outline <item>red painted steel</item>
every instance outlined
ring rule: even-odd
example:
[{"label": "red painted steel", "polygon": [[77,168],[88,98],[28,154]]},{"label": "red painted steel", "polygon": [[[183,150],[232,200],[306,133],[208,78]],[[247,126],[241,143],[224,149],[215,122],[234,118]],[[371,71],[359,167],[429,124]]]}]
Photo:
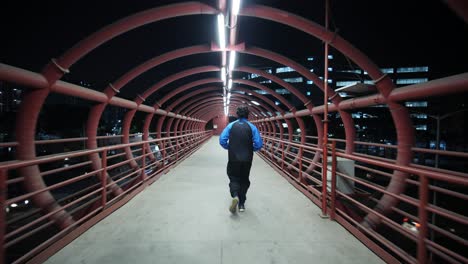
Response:
[{"label": "red painted steel", "polygon": [[[323,133],[322,138],[323,142],[322,159],[322,207],[321,205],[322,213],[322,217],[327,216],[327,193],[328,155],[328,121],[329,123],[328,114],[328,103],[329,99],[328,86],[328,56],[329,46],[327,41],[324,41],[324,46],[325,50],[324,55],[324,89],[323,87],[324,95],[323,104],[324,108],[323,121]],[[325,30],[329,31],[329,1],[325,0]]]},{"label": "red painted steel", "polygon": [[[335,33],[327,30],[321,26],[296,15],[280,10],[268,7],[252,5],[241,10],[240,15],[250,16],[269,20],[288,25],[318,38],[332,46],[345,55],[353,61],[364,70],[367,71],[370,77],[375,80],[379,80],[376,84],[377,89],[384,97],[388,96],[395,86],[387,76],[383,75],[379,68],[359,50]],[[414,134],[408,111],[400,105],[392,102],[388,102],[388,106],[393,119],[396,130],[398,145],[397,159],[396,162],[401,165],[409,165],[412,156],[410,148],[413,144]],[[393,193],[402,193],[405,187],[404,180],[408,175],[395,171],[392,179],[388,187]],[[383,212],[387,212],[397,201],[389,196],[383,196],[376,208]],[[374,215],[370,215],[364,220],[369,227],[374,227],[379,223],[379,219]],[[333,96],[333,92],[329,95]]]},{"label": "red painted steel", "polygon": [[[395,89],[390,79],[381,73],[378,67],[362,53],[338,35],[319,25],[290,13],[264,6],[251,6],[242,9],[240,15],[251,16],[278,22],[303,31],[324,41],[326,49],[331,45],[355,62],[375,80],[379,94],[343,101],[315,75],[297,63],[273,52],[236,43],[237,28],[230,28],[229,49],[270,59],[293,68],[324,91],[324,105],[314,107],[303,94],[278,78],[249,67],[239,67],[235,70],[259,74],[278,83],[289,90],[303,102],[307,109],[298,111],[274,91],[270,93],[290,109],[290,113],[284,113],[270,100],[249,90],[243,89],[263,101],[261,106],[252,106],[252,112],[258,116],[253,119],[265,137],[265,148],[259,154],[275,168],[280,170],[293,185],[326,211],[330,199],[332,217],[345,226],[387,261],[394,262],[394,258],[383,251],[383,247],[394,255],[409,262],[425,262],[429,251],[448,261],[468,262],[466,258],[447,248],[428,240],[428,232],[432,230],[461,244],[467,241],[428,222],[428,213],[439,215],[463,224],[468,224],[467,217],[430,204],[428,200],[429,192],[436,192],[466,200],[467,195],[428,184],[433,179],[463,186],[468,186],[465,173],[429,168],[410,163],[413,151],[467,158],[467,153],[425,150],[413,147],[414,134],[407,109],[398,102],[408,100],[468,91],[468,73],[461,74],[421,84]],[[166,85],[181,78],[199,73],[220,70],[215,66],[204,66],[179,72],[160,81],[132,101],[116,97],[116,93],[130,81],[162,63],[185,56],[219,51],[207,45],[194,46],[172,51],[151,59],[127,72],[102,92],[95,91],[58,80],[75,62],[95,48],[118,35],[151,22],[178,16],[200,14],[218,14],[218,10],[200,3],[184,3],[147,10],[123,19],[93,34],[47,65],[41,75],[0,63],[0,79],[32,87],[26,93],[18,115],[17,130],[18,142],[4,143],[0,146],[15,146],[18,160],[0,167],[2,184],[23,183],[28,194],[1,201],[8,204],[30,197],[44,211],[42,216],[22,227],[2,236],[8,240],[4,246],[8,247],[57,222],[63,230],[22,257],[18,261],[26,260],[52,243],[59,237],[105,208],[105,204],[115,202],[145,185],[146,180],[177,164],[194,150],[197,142],[203,142],[209,134],[202,132],[207,121],[224,114],[221,96],[198,104],[188,96],[180,97],[165,110],[159,108],[170,98],[199,85],[221,81],[216,78],[195,81],[175,89],[152,107],[142,104],[147,97]],[[34,141],[37,116],[50,91],[73,96],[99,103],[90,111],[87,129],[87,137],[73,140],[86,140],[87,150],[76,153],[66,153],[36,158],[35,145],[73,141],[69,139],[50,141]],[[355,153],[354,149],[356,144],[380,146],[373,143],[356,142],[353,120],[347,111],[377,104],[388,104],[396,129],[398,145],[388,147],[397,149],[397,160],[392,160]],[[114,147],[98,148],[96,131],[102,113],[108,104],[129,109],[123,123],[122,143]],[[327,112],[339,111],[345,130],[345,151],[336,149],[336,140],[332,144],[332,192],[329,197],[326,190],[327,152]],[[61,201],[56,201],[49,191],[95,175],[100,177],[101,184],[94,185],[95,190],[63,206]],[[336,172],[336,157],[351,159],[364,164],[357,167],[392,179],[387,187],[379,186]],[[380,200],[373,198],[377,205],[374,209],[368,208],[353,197],[336,190],[336,175],[359,183],[383,195]],[[412,256],[372,229],[380,223],[417,243],[417,253]],[[305,133],[301,133],[300,144],[293,141],[291,118],[295,118],[301,131],[305,131],[303,116],[313,116],[318,136],[316,144],[307,142]],[[92,172],[46,187],[42,177],[83,167],[91,164]],[[129,129],[136,111],[147,112],[143,129],[143,142],[129,144]],[[414,235],[386,216],[391,210],[421,222],[419,234]],[[55,162],[67,158],[88,156],[88,161],[68,167],[41,172],[37,165]],[[336,200],[344,198],[368,214],[362,223]],[[154,114],[160,115],[157,127],[157,140],[149,140],[149,130]],[[418,206],[418,217],[405,212],[396,207],[398,202]],[[233,95],[229,114],[235,114],[234,107],[251,98],[247,95]],[[401,194],[407,184],[421,189],[418,199]],[[130,165],[134,170],[110,177],[109,171],[124,165]],[[161,143],[162,162],[157,160],[151,150],[150,143]],[[20,177],[13,179],[2,179],[8,173],[1,169],[19,169]],[[97,194],[101,195],[69,212],[64,210]],[[191,95],[208,93],[198,99],[218,94],[207,88],[202,88]],[[259,84],[244,80],[235,80],[235,82],[258,88]],[[323,176],[321,182],[310,175],[320,173],[315,169],[321,167]],[[288,123],[288,138],[284,139],[282,121]],[[226,0],[217,2],[222,13],[226,13]],[[124,155],[126,159],[109,166],[106,163]],[[392,174],[365,166],[374,166],[394,170]],[[29,232],[21,233],[45,220],[49,222]],[[125,153],[107,156],[107,151],[121,149]],[[145,169],[155,167],[159,170],[146,176]],[[131,185],[122,188],[120,184],[132,177]],[[269,117],[266,112],[274,113],[273,108],[282,115]],[[114,196],[107,202],[107,189],[111,190]],[[234,26],[238,18],[230,16],[230,24]],[[226,62],[226,51],[221,51],[222,63]],[[420,181],[407,178],[407,174],[414,174]],[[450,7],[458,6],[460,1],[450,1]],[[324,157],[321,165],[318,158],[323,151]],[[367,237],[377,240],[382,246],[378,246]],[[320,114],[324,114],[324,126],[321,125]],[[322,193],[315,189],[321,183]],[[298,154],[293,153],[292,148],[298,149]],[[326,102],[333,96],[331,105]],[[328,71],[325,62],[325,76]],[[275,155],[280,152],[281,159]],[[2,216],[2,225],[6,224]]]}]

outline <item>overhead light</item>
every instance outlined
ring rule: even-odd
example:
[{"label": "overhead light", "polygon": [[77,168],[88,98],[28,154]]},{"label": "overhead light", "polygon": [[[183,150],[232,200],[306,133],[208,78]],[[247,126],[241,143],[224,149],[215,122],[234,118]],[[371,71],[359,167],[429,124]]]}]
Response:
[{"label": "overhead light", "polygon": [[12,203],[10,206],[13,208],[17,207],[18,205],[16,203]]},{"label": "overhead light", "polygon": [[228,82],[228,90],[231,90],[232,88],[232,79],[229,79]]},{"label": "overhead light", "polygon": [[230,100],[231,96],[231,95],[230,91],[227,96],[227,99]]},{"label": "overhead light", "polygon": [[224,50],[226,47],[225,27],[224,16],[223,14],[219,14],[217,19],[218,25],[219,46],[219,48]]},{"label": "overhead light", "polygon": [[261,104],[256,101],[251,101],[252,103],[258,106],[259,105]]},{"label": "overhead light", "polygon": [[231,10],[233,15],[238,15],[240,8],[240,0],[233,0],[232,3],[232,10]]},{"label": "overhead light", "polygon": [[221,69],[221,81],[222,79],[224,86],[226,82],[226,69],[227,68],[223,67]]},{"label": "overhead light", "polygon": [[234,51],[230,51],[229,66],[229,70],[232,72],[235,66],[236,52]]}]

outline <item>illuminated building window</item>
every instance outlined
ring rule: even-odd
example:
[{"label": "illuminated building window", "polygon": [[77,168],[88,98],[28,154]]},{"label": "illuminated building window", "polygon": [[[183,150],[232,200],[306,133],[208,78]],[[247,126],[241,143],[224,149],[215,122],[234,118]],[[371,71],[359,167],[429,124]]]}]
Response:
[{"label": "illuminated building window", "polygon": [[276,73],[290,72],[294,72],[295,70],[290,67],[280,67],[282,68],[278,68],[276,69]]},{"label": "illuminated building window", "polygon": [[422,119],[427,119],[427,114],[417,113],[413,113],[409,115],[413,118]]},{"label": "illuminated building window", "polygon": [[309,92],[308,90],[306,93],[307,96],[310,96],[311,94],[310,90]]},{"label": "illuminated building window", "polygon": [[336,84],[336,86],[340,87],[343,86],[353,85],[359,82],[355,81],[337,81]]},{"label": "illuminated building window", "polygon": [[428,72],[428,66],[423,66],[419,67],[403,67],[397,68],[397,72],[399,73],[416,72]]},{"label": "illuminated building window", "polygon": [[427,107],[428,105],[427,101],[418,101],[416,102],[405,102],[405,106],[408,107]]},{"label": "illuminated building window", "polygon": [[282,79],[285,81],[291,83],[296,83],[303,82],[303,78],[301,77],[297,77],[295,78],[290,78]]},{"label": "illuminated building window", "polygon": [[427,130],[427,125],[416,125],[415,128],[417,130]]},{"label": "illuminated building window", "polygon": [[397,79],[396,82],[398,84],[414,84],[426,82],[429,80],[426,78],[413,78],[411,79]]},{"label": "illuminated building window", "polygon": [[291,92],[286,89],[276,89],[275,92],[279,94],[291,94],[289,93]]},{"label": "illuminated building window", "polygon": [[270,80],[263,80],[265,81],[260,81],[260,83],[272,83],[272,81]]},{"label": "illuminated building window", "polygon": [[334,70],[333,69],[332,67],[328,67],[328,71],[330,72]]},{"label": "illuminated building window", "polygon": [[264,95],[269,93],[263,90],[255,90],[253,91],[259,94],[260,94]]},{"label": "illuminated building window", "polygon": [[329,54],[331,55],[328,55],[328,59],[333,59],[333,55]]},{"label": "illuminated building window", "polygon": [[314,82],[310,80],[306,80],[308,81],[306,83],[310,85],[312,85]]},{"label": "illuminated building window", "polygon": [[313,61],[315,59],[312,57],[308,57],[307,60],[309,61]]},{"label": "illuminated building window", "polygon": [[272,69],[266,69],[265,72],[271,74],[272,74]]},{"label": "illuminated building window", "polygon": [[360,74],[363,72],[359,69],[354,69],[356,70],[338,70],[338,72],[349,73],[353,73]]},{"label": "illuminated building window", "polygon": [[394,69],[392,68],[383,68],[380,70],[384,73],[394,73]]}]

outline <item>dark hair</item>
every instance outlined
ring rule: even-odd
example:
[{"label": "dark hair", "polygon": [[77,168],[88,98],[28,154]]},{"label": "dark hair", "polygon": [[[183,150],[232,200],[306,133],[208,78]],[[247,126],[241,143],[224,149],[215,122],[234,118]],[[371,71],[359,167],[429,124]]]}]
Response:
[{"label": "dark hair", "polygon": [[247,106],[245,105],[239,105],[237,108],[236,113],[239,119],[240,118],[248,118],[249,112],[249,110]]}]

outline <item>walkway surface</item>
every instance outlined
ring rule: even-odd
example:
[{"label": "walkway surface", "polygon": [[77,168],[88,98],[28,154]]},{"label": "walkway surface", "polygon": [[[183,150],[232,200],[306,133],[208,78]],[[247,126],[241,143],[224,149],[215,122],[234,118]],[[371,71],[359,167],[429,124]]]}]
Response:
[{"label": "walkway surface", "polygon": [[228,179],[226,175],[227,152],[218,145],[218,137],[213,137],[198,151],[115,212],[101,221],[49,259],[46,263],[134,263],[165,263],[182,264],[186,263],[215,264],[253,263],[257,264],[304,263],[384,263],[381,259],[373,253],[339,224],[319,217],[320,210],[309,200],[299,192],[260,158],[255,156],[251,174],[251,187],[247,196],[246,211],[232,216],[228,210],[230,199],[228,189]]}]

